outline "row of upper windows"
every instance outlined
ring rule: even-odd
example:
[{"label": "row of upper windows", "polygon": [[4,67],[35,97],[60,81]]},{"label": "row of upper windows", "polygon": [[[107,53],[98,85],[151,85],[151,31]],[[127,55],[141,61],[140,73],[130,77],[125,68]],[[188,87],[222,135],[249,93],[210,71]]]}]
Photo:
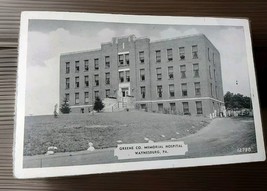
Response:
[{"label": "row of upper windows", "polygon": [[[185,47],[179,47],[178,52],[180,61],[181,60],[185,60],[186,58],[185,51]],[[198,59],[198,47],[197,45],[193,45],[192,48],[192,57],[190,58],[194,59]],[[170,47],[170,49],[167,49],[166,53],[167,59],[168,61],[172,61],[173,59],[173,51]],[[156,55],[156,62],[161,62],[161,50],[157,50],[155,51]],[[140,51],[139,54],[140,56]]]},{"label": "row of upper windows", "polygon": [[[129,58],[129,54],[121,54],[117,56],[119,57],[118,58],[119,66],[129,66],[130,62]],[[110,56],[105,56],[105,68],[108,69],[110,68],[111,61],[110,60]],[[99,58],[95,58],[94,61],[94,70],[99,70],[100,66],[99,65]],[[71,72],[70,63],[71,62],[66,62],[65,65],[65,73],[67,74]],[[81,72],[80,71],[80,61],[75,61],[75,73]],[[84,72],[89,71],[89,60],[87,59],[88,60],[84,60]]]},{"label": "row of upper windows", "polygon": [[[80,86],[80,77],[76,76],[78,77],[75,77],[74,86],[75,88],[79,88]],[[108,72],[109,73],[105,73],[105,83],[106,85],[110,85],[110,73]],[[89,76],[87,75],[85,76],[84,77],[84,87],[89,87]],[[94,86],[99,86],[99,75],[94,75]],[[70,78],[65,78],[65,89],[69,89],[70,87]],[[130,81],[130,78],[129,79]]]},{"label": "row of upper windows", "polygon": [[[199,70],[199,65],[200,64],[196,63],[194,64],[193,65],[193,76],[194,78],[198,78],[200,77]],[[187,77],[186,72],[186,65],[180,65],[180,71],[181,77],[182,79]],[[174,70],[173,66],[169,66],[167,71],[168,75],[169,80],[170,79],[174,79]],[[159,67],[157,69],[156,67],[156,72],[157,80],[162,80],[162,69],[163,68]],[[145,81],[145,69],[140,69],[140,81]]]},{"label": "row of upper windows", "polygon": [[[129,66],[130,64],[129,53],[125,53],[127,54],[119,54],[118,57],[118,65],[121,66]],[[192,57],[193,59],[197,59],[198,57],[198,47],[197,45],[193,45],[192,48]],[[179,47],[179,54],[180,60],[185,60],[185,47]],[[172,61],[173,59],[173,53],[172,49],[167,49],[167,59],[168,61]],[[145,52],[143,51],[139,51],[139,59],[140,63],[144,63],[145,61]],[[161,62],[161,50],[156,50],[155,52],[156,58],[156,62]],[[105,68],[110,68],[110,64],[111,62],[110,60],[110,56],[105,56]],[[99,70],[99,58],[95,58],[94,61],[94,70]],[[89,71],[89,60],[87,59],[88,60],[84,60],[84,71]],[[80,61],[75,61],[75,72],[79,72],[80,70]],[[65,71],[67,74],[70,73],[70,62],[65,62],[66,66]]]},{"label": "row of upper windows", "polygon": [[[122,83],[126,82],[130,82],[130,70],[125,70],[127,71],[119,71],[119,82]],[[199,65],[197,64],[193,64],[193,77],[196,78],[200,77],[199,72]],[[168,69],[168,76],[170,80],[173,79],[174,79],[174,73],[173,66],[169,66]],[[182,65],[180,66],[181,78],[186,78],[186,65]],[[162,80],[162,72],[161,68],[156,68],[156,76],[158,81]],[[140,69],[140,81],[145,81],[145,69]],[[110,84],[110,73],[108,72],[106,73],[105,74],[105,84],[108,85]],[[95,74],[97,75],[94,75],[94,86],[99,86],[99,74]],[[84,87],[89,87],[89,76],[87,75],[85,76],[84,77]],[[80,86],[80,77],[76,76],[78,77],[75,77],[75,88],[79,88]],[[66,78],[66,83],[65,88],[68,89],[70,88],[70,78]],[[215,73],[215,69],[214,71],[214,75],[216,75]]]}]

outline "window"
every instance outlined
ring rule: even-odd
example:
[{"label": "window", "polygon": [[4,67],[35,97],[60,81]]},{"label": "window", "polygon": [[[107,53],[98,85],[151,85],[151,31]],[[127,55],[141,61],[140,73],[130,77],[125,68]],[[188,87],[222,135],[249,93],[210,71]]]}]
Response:
[{"label": "window", "polygon": [[81,113],[84,113],[84,108],[81,108]]},{"label": "window", "polygon": [[186,83],[182,83],[181,85],[182,91],[182,96],[187,96],[187,84]]},{"label": "window", "polygon": [[99,70],[99,59],[97,58],[95,59],[94,60],[94,66],[95,70]]},{"label": "window", "polygon": [[75,61],[75,72],[79,72],[79,61]]},{"label": "window", "polygon": [[156,62],[161,62],[161,52],[162,51],[158,50],[156,52]]},{"label": "window", "polygon": [[208,48],[208,61],[210,61],[210,48]]},{"label": "window", "polygon": [[85,87],[89,87],[89,77],[88,76],[84,76]]},{"label": "window", "polygon": [[173,114],[176,110],[176,108],[175,103],[170,103],[171,114],[172,112]]},{"label": "window", "polygon": [[79,104],[79,93],[75,93],[75,104]]},{"label": "window", "polygon": [[179,47],[179,54],[180,60],[185,60],[185,48],[183,47]]},{"label": "window", "polygon": [[141,97],[144,98],[145,98],[146,90],[144,85],[142,88],[141,86]]},{"label": "window", "polygon": [[105,68],[110,68],[110,56],[105,56]]},{"label": "window", "polygon": [[214,66],[215,64],[215,54],[213,52],[213,59],[212,57],[213,61]]},{"label": "window", "polygon": [[193,59],[197,59],[198,57],[198,46],[197,45],[193,45],[192,48],[192,57]]},{"label": "window", "polygon": [[129,58],[129,54],[125,54],[125,59],[126,65],[129,65],[130,63]]},{"label": "window", "polygon": [[212,88],[212,83],[210,83],[210,89],[212,98],[213,96],[213,88],[212,90],[213,86]]},{"label": "window", "polygon": [[140,104],[142,110],[146,110],[147,109],[147,105],[145,104]]},{"label": "window", "polygon": [[186,65],[181,65],[180,68],[181,74],[181,78],[186,78]]},{"label": "window", "polygon": [[105,84],[108,85],[110,84],[110,73],[109,72],[105,74]]},{"label": "window", "polygon": [[96,91],[94,92],[95,98],[99,97],[99,91]]},{"label": "window", "polygon": [[128,70],[129,71],[125,71],[126,77],[126,82],[130,82],[130,71]]},{"label": "window", "polygon": [[87,71],[89,70],[89,61],[88,60],[84,60],[84,70]]},{"label": "window", "polygon": [[216,98],[218,98],[217,95],[218,95],[217,90],[217,86],[215,86],[215,94]]},{"label": "window", "polygon": [[158,79],[159,81],[162,80],[162,73],[161,68],[156,68],[157,77],[157,81]]},{"label": "window", "polygon": [[161,98],[162,98],[162,85],[158,85],[157,88],[158,97]]},{"label": "window", "polygon": [[140,69],[140,79],[141,81],[145,81],[145,69]]},{"label": "window", "polygon": [[201,95],[201,93],[200,82],[196,82],[194,83],[195,87],[195,95],[197,96]]},{"label": "window", "polygon": [[169,66],[168,69],[168,73],[169,79],[174,79],[173,70],[173,66]]},{"label": "window", "polygon": [[69,93],[66,93],[65,96],[66,101],[67,100],[68,103],[69,101]]},{"label": "window", "polygon": [[124,73],[125,72],[121,71],[119,73],[119,78],[121,83],[125,82],[124,81]]},{"label": "window", "polygon": [[84,92],[84,102],[87,103],[89,102],[89,92]]},{"label": "window", "polygon": [[99,75],[96,75],[94,76],[95,80],[95,86],[99,86]]},{"label": "window", "polygon": [[200,101],[196,101],[196,106],[197,114],[203,114],[202,106],[202,102]]},{"label": "window", "polygon": [[106,89],[106,98],[110,97],[110,89]]},{"label": "window", "polygon": [[174,84],[170,84],[172,85],[169,85],[169,93],[170,97],[174,97],[175,95]]},{"label": "window", "polygon": [[160,103],[158,105],[158,112],[162,113],[163,111],[163,105],[164,104]]},{"label": "window", "polygon": [[66,62],[66,72],[67,74],[70,73],[70,62]]},{"label": "window", "polygon": [[144,63],[144,51],[140,51],[139,53],[139,57],[140,63]]},{"label": "window", "polygon": [[211,68],[211,66],[209,66],[209,73],[210,79],[212,79]]},{"label": "window", "polygon": [[173,59],[172,49],[167,49],[167,57],[168,61],[172,61]]},{"label": "window", "polygon": [[75,77],[75,88],[79,88],[79,77]]},{"label": "window", "polygon": [[216,76],[216,70],[214,68],[214,80],[217,81]]},{"label": "window", "polygon": [[194,78],[198,78],[199,76],[199,64],[193,64],[193,72]]},{"label": "window", "polygon": [[122,65],[124,65],[124,61],[123,54],[122,54],[118,55],[119,60],[118,58],[119,61],[119,64]]},{"label": "window", "polygon": [[66,84],[66,89],[69,89],[70,87],[70,78],[66,78],[66,82],[65,86]]},{"label": "window", "polygon": [[183,106],[183,111],[184,115],[186,115],[190,114],[189,111],[189,106],[188,102],[182,102]]}]

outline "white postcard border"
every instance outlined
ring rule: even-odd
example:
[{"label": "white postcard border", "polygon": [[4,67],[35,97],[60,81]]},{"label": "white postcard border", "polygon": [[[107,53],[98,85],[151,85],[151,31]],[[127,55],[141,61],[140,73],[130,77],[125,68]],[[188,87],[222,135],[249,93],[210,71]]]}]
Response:
[{"label": "white postcard border", "polygon": [[[201,166],[208,165],[239,163],[257,161],[261,161],[265,160],[265,153],[261,119],[255,73],[249,25],[249,21],[245,19],[211,18],[201,17],[181,17],[159,16],[142,16],[106,14],[80,13],[54,12],[22,12],[21,19],[21,24],[19,44],[19,49],[17,85],[16,97],[14,143],[13,156],[14,176],[18,178],[27,178],[50,177],[89,174],[116,172],[139,170],[158,169],[177,167]],[[253,101],[254,118],[258,153],[213,157],[193,158],[185,159],[165,160],[121,163],[90,165],[40,168],[35,168],[27,169],[23,168],[23,149],[25,106],[26,69],[28,29],[28,21],[31,19],[62,20],[81,21],[88,21],[118,23],[152,24],[177,25],[197,25],[216,26],[220,25],[229,26],[243,26],[244,28],[249,75],[252,103]]]}]

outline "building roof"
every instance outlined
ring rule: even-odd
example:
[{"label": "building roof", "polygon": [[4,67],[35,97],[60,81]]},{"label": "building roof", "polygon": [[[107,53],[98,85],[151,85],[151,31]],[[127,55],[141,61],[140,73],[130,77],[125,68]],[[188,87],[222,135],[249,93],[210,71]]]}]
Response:
[{"label": "building roof", "polygon": [[[217,49],[211,42],[203,33],[199,33],[199,34],[186,35],[172,38],[163,39],[155,40],[150,42],[151,44],[153,43],[157,43],[166,41],[170,41],[174,40],[187,38],[201,36],[205,37],[214,47],[217,51]],[[136,42],[136,40],[149,39],[149,37],[140,37],[136,38],[134,34],[132,34],[130,35],[117,37],[113,37],[111,41],[108,42],[104,42],[99,45],[103,45],[112,44],[113,40],[116,39],[121,39],[126,38],[133,37]],[[75,51],[62,53],[59,55],[68,55],[72,54],[87,53],[101,51],[101,48],[97,48],[99,49],[93,49],[81,51]]]}]

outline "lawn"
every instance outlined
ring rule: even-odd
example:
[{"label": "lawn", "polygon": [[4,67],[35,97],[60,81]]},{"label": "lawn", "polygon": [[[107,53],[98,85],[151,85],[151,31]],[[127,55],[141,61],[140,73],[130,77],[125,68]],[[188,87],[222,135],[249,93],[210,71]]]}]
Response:
[{"label": "lawn", "polygon": [[92,142],[96,149],[100,149],[112,147],[116,147],[118,143],[145,143],[147,138],[156,142],[160,141],[173,140],[195,133],[207,125],[210,121],[209,119],[202,117],[184,116],[164,114],[152,113],[137,111],[132,111],[129,112],[97,113],[93,115],[85,114],[77,114],[61,115],[57,118],[50,116],[30,116],[25,118],[24,149],[24,155],[29,156],[41,154],[46,154],[48,146],[54,146],[58,148],[56,152],[68,152],[86,150],[88,147],[88,142]]}]

